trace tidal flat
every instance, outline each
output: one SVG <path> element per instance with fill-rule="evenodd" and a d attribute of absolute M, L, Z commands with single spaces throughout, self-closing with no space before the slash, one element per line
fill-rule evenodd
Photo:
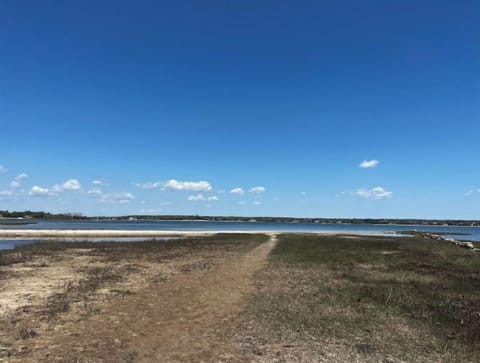
<path fill-rule="evenodd" d="M 480 359 L 480 255 L 445 242 L 415 237 L 394 238 L 375 236 L 295 234 L 243 234 L 190 235 L 174 240 L 136 242 L 42 242 L 0 252 L 0 362 L 156 362 L 160 361 L 253 362 L 472 362 Z"/>

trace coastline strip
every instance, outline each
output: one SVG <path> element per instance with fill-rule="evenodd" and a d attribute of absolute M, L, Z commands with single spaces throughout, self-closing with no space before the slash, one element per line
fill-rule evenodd
<path fill-rule="evenodd" d="M 348 233 L 335 231 L 289 231 L 267 230 L 213 230 L 209 231 L 195 230 L 105 230 L 71 229 L 0 229 L 0 238 L 25 238 L 23 239 L 49 237 L 67 238 L 120 237 L 155 237 L 178 236 L 194 237 L 209 236 L 217 234 L 264 234 L 271 235 L 296 233 L 303 234 L 340 235 L 359 235 L 382 236 L 400 237 L 400 235 L 389 233 L 363 233 L 360 231 L 348 231 Z"/>

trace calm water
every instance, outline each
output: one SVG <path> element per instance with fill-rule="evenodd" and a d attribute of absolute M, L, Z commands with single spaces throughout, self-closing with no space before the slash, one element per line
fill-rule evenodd
<path fill-rule="evenodd" d="M 42 238 L 41 241 L 49 241 L 76 242 L 83 242 L 87 241 L 90 242 L 129 242 L 160 241 L 180 239 L 183 237 L 177 237 L 171 236 L 173 237 L 122 237 L 110 238 L 100 237 L 78 238 Z M 4 250 L 13 249 L 18 246 L 26 245 L 36 243 L 40 241 L 37 239 L 0 239 L 0 250 Z"/>
<path fill-rule="evenodd" d="M 202 221 L 101 221 L 78 221 L 70 222 L 40 221 L 36 224 L 16 226 L 0 226 L 0 229 L 89 229 L 122 230 L 158 230 L 167 231 L 171 230 L 190 231 L 234 231 L 238 230 L 253 231 L 296 232 L 316 232 L 355 233 L 375 235 L 391 234 L 395 232 L 408 230 L 429 231 L 443 233 L 465 233 L 469 235 L 446 236 L 458 239 L 476 241 L 480 241 L 480 227 L 423 226 L 417 225 L 382 225 L 360 224 L 325 224 L 303 223 L 257 222 L 224 222 Z M 34 241 L 6 240 L 0 240 L 0 249 L 12 248 L 16 245 L 35 242 Z M 124 239 L 115 238 L 120 242 Z"/>

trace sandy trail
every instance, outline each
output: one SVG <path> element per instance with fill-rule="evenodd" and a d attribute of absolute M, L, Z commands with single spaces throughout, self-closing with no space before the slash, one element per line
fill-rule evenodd
<path fill-rule="evenodd" d="M 276 244 L 276 235 L 271 235 L 271 239 L 239 257 L 230 258 L 210 269 L 181 274 L 163 282 L 154 282 L 134 295 L 123 297 L 117 296 L 101 307 L 101 313 L 92 316 L 87 320 L 70 321 L 58 326 L 54 330 L 36 338 L 31 361 L 126 362 L 220 361 L 226 358 L 222 354 L 230 349 L 224 345 L 230 343 L 222 341 L 220 332 L 224 322 L 241 312 L 243 299 L 254 289 L 253 274 L 267 264 L 268 255 Z"/>

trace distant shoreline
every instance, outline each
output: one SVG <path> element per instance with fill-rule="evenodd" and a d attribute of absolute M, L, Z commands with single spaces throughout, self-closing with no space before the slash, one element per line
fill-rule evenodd
<path fill-rule="evenodd" d="M 480 227 L 480 220 L 440 219 L 391 218 L 346 218 L 284 217 L 270 217 L 266 216 L 260 217 L 224 216 L 177 215 L 132 215 L 105 217 L 97 216 L 86 216 L 75 214 L 51 214 L 44 212 L 32 212 L 28 211 L 20 212 L 14 212 L 0 211 L 0 225 L 6 225 L 17 224 L 21 225 L 38 223 L 38 221 L 59 222 L 156 222 L 224 222 L 247 223 L 286 223 L 327 224 L 356 225 L 357 224 L 404 226 L 461 227 Z"/>

